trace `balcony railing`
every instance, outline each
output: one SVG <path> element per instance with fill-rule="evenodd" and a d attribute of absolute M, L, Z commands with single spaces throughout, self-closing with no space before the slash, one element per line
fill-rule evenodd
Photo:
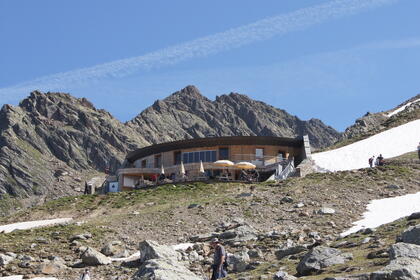
<path fill-rule="evenodd" d="M 268 169 L 275 168 L 279 165 L 281 165 L 283 170 L 294 159 L 286 159 L 280 156 L 257 156 L 254 154 L 236 154 L 228 159 L 235 163 L 246 161 L 244 162 L 250 162 L 256 165 L 257 169 Z M 129 174 L 142 173 L 159 174 L 161 171 L 161 167 L 158 168 L 154 167 L 154 164 L 149 164 L 144 167 L 136 167 L 120 169 L 118 174 Z M 178 173 L 180 170 L 180 164 L 175 165 L 164 165 L 165 173 Z M 200 166 L 200 162 L 195 162 L 193 163 L 184 163 L 185 170 L 192 171 L 199 170 Z M 203 162 L 204 169 L 222 169 L 222 168 L 214 166 L 213 162 Z M 234 169 L 236 167 L 230 167 Z"/>

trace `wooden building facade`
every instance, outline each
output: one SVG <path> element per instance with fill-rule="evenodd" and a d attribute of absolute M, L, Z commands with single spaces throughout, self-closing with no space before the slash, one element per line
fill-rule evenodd
<path fill-rule="evenodd" d="M 154 181 L 163 169 L 166 177 L 173 178 L 179 175 L 181 162 L 190 180 L 199 175 L 200 166 L 202 161 L 205 172 L 211 177 L 215 177 L 223 169 L 212 164 L 218 160 L 229 160 L 235 163 L 240 162 L 249 162 L 255 165 L 257 170 L 261 172 L 269 172 L 275 169 L 278 164 L 291 159 L 296 165 L 306 158 L 306 154 L 304 138 L 289 138 L 265 136 L 234 136 L 230 137 L 213 137 L 207 138 L 189 139 L 153 145 L 136 150 L 128 154 L 122 168 L 117 171 L 117 173 L 120 190 L 125 190 L 134 188 L 140 180 L 145 180 Z M 237 177 L 238 171 L 233 167 L 228 167 L 233 181 Z"/>

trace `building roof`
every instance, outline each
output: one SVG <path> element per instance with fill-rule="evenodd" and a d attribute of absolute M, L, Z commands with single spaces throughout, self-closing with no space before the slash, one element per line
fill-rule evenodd
<path fill-rule="evenodd" d="M 273 145 L 278 146 L 301 147 L 303 146 L 303 137 L 295 138 L 291 138 L 267 136 L 227 136 L 223 137 L 195 138 L 152 145 L 132 151 L 126 157 L 127 162 L 133 162 L 138 159 L 146 157 L 155 154 L 165 152 L 191 148 L 206 147 L 229 145 Z"/>

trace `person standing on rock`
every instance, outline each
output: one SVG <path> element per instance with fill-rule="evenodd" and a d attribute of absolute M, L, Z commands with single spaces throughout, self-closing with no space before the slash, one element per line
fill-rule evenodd
<path fill-rule="evenodd" d="M 226 277 L 227 275 L 227 271 L 226 271 L 224 266 L 226 259 L 226 252 L 224 247 L 222 246 L 217 238 L 213 238 L 210 244 L 211 246 L 214 250 L 214 261 L 212 267 L 211 265 L 212 273 L 211 280 L 214 280 Z"/>
<path fill-rule="evenodd" d="M 90 275 L 90 273 L 88 269 L 86 269 L 85 272 L 83 272 L 80 278 L 80 280 L 91 280 Z"/>

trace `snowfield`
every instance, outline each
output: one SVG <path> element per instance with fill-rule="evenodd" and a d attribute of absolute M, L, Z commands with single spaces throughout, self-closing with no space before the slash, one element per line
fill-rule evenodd
<path fill-rule="evenodd" d="M 381 225 L 392 222 L 396 220 L 409 215 L 415 212 L 420 212 L 420 192 L 414 194 L 410 194 L 402 196 L 382 199 L 378 200 L 373 200 L 369 203 L 367 207 L 367 211 L 363 215 L 364 219 L 355 222 L 353 227 L 346 231 L 341 234 L 343 237 L 356 232 L 364 228 L 375 228 Z"/>
<path fill-rule="evenodd" d="M 17 223 L 5 225 L 1 225 L 0 228 L 0 233 L 5 232 L 3 233 L 8 233 L 13 231 L 16 230 L 20 230 L 31 229 L 33 228 L 46 226 L 60 224 L 64 224 L 69 222 L 73 219 L 71 218 L 63 218 L 59 219 L 41 220 L 36 221 L 32 221 Z"/>
<path fill-rule="evenodd" d="M 23 275 L 14 275 L 16 276 L 12 276 L 0 277 L 0 280 L 21 280 L 23 279 Z M 30 280 L 58 280 L 57 278 L 53 277 L 38 277 L 34 278 L 30 278 Z"/>
<path fill-rule="evenodd" d="M 373 154 L 376 158 L 381 153 L 385 159 L 401 155 L 416 150 L 420 140 L 420 120 L 415 120 L 400 126 L 393 128 L 352 144 L 333 150 L 312 154 L 312 158 L 315 162 L 317 166 L 329 171 L 340 171 L 364 168 L 369 167 L 368 160 Z"/>

